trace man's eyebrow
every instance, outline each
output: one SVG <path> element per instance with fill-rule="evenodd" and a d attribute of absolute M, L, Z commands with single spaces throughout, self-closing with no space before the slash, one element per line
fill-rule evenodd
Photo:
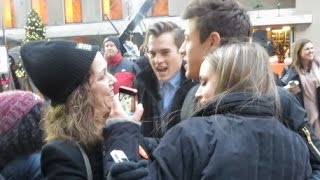
<path fill-rule="evenodd" d="M 165 49 L 160 49 L 161 53 L 163 51 L 170 51 L 172 49 L 168 48 L 163 48 Z"/>

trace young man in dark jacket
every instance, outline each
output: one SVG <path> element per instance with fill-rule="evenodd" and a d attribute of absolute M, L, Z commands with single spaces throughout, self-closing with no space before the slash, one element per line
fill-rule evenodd
<path fill-rule="evenodd" d="M 183 32 L 175 23 L 169 22 L 157 22 L 149 27 L 145 41 L 147 54 L 149 62 L 149 64 L 138 74 L 134 83 L 135 88 L 138 89 L 138 100 L 143 104 L 144 112 L 142 119 L 142 124 L 141 126 L 143 135 L 147 137 L 162 137 L 165 132 L 176 124 L 180 122 L 180 111 L 183 102 L 190 88 L 194 86 L 196 82 L 190 79 L 186 79 L 185 74 L 184 63 L 182 58 L 179 53 L 179 49 L 184 40 Z"/>

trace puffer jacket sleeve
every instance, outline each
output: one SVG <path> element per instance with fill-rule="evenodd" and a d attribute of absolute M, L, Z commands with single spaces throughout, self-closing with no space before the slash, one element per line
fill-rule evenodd
<path fill-rule="evenodd" d="M 168 131 L 162 139 L 159 145 L 152 154 L 150 160 L 149 171 L 150 179 L 164 179 L 169 180 L 190 179 L 201 179 L 202 174 L 201 173 L 205 166 L 207 165 L 210 158 L 209 153 L 213 152 L 214 146 L 215 148 L 214 138 L 212 140 L 212 134 L 213 132 L 209 130 L 208 125 L 205 121 L 199 121 L 196 119 L 190 119 L 190 120 L 182 122 L 174 127 Z M 194 126 L 196 121 L 198 121 L 196 126 Z"/>
<path fill-rule="evenodd" d="M 134 123 L 127 121 L 118 121 L 107 126 L 103 131 L 104 142 L 103 143 L 103 166 L 104 176 L 107 177 L 109 170 L 111 166 L 114 162 L 110 154 L 111 150 L 122 150 L 130 161 L 138 161 L 143 158 L 139 155 L 139 144 L 142 148 L 146 148 L 143 142 L 143 138 L 144 138 L 140 132 L 140 126 Z"/>
<path fill-rule="evenodd" d="M 150 179 L 154 180 L 159 179 L 173 180 L 186 179 L 201 179 L 201 170 L 208 162 L 209 156 L 209 152 L 212 152 L 212 143 L 208 143 L 211 131 L 210 132 L 206 126 L 201 123 L 197 123 L 197 128 L 194 128 L 192 123 L 186 123 L 182 122 L 169 130 L 161 140 L 159 146 L 152 146 L 156 148 L 149 157 L 149 166 L 148 164 L 149 176 L 145 179 Z M 123 122 L 114 124 L 106 129 L 104 133 L 104 151 L 105 175 L 107 175 L 110 167 L 113 162 L 111 157 L 109 154 L 111 150 L 116 149 L 123 150 L 127 156 L 129 160 L 138 162 L 141 158 L 137 152 L 137 146 L 141 144 L 145 145 L 145 139 L 141 134 L 139 130 L 139 126 L 128 122 Z M 202 130 L 201 136 L 199 136 L 199 131 Z M 209 148 L 202 148 L 207 146 Z M 150 142 L 150 139 L 146 141 Z"/>

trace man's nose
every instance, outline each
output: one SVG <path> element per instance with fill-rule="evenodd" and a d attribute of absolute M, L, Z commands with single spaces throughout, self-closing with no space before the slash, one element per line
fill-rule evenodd
<path fill-rule="evenodd" d="M 154 57 L 154 63 L 159 63 L 163 61 L 163 57 L 159 54 L 155 54 L 157 55 Z"/>
<path fill-rule="evenodd" d="M 185 45 L 185 41 L 184 41 L 179 50 L 179 53 L 183 58 L 186 54 Z"/>

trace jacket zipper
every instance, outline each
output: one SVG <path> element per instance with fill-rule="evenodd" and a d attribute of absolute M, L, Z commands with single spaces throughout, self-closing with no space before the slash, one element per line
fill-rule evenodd
<path fill-rule="evenodd" d="M 309 130 L 305 127 L 303 127 L 302 130 L 306 136 L 307 138 L 308 143 L 310 144 L 318 155 L 320 158 L 320 152 L 314 144 L 311 138 L 311 136 Z"/>

